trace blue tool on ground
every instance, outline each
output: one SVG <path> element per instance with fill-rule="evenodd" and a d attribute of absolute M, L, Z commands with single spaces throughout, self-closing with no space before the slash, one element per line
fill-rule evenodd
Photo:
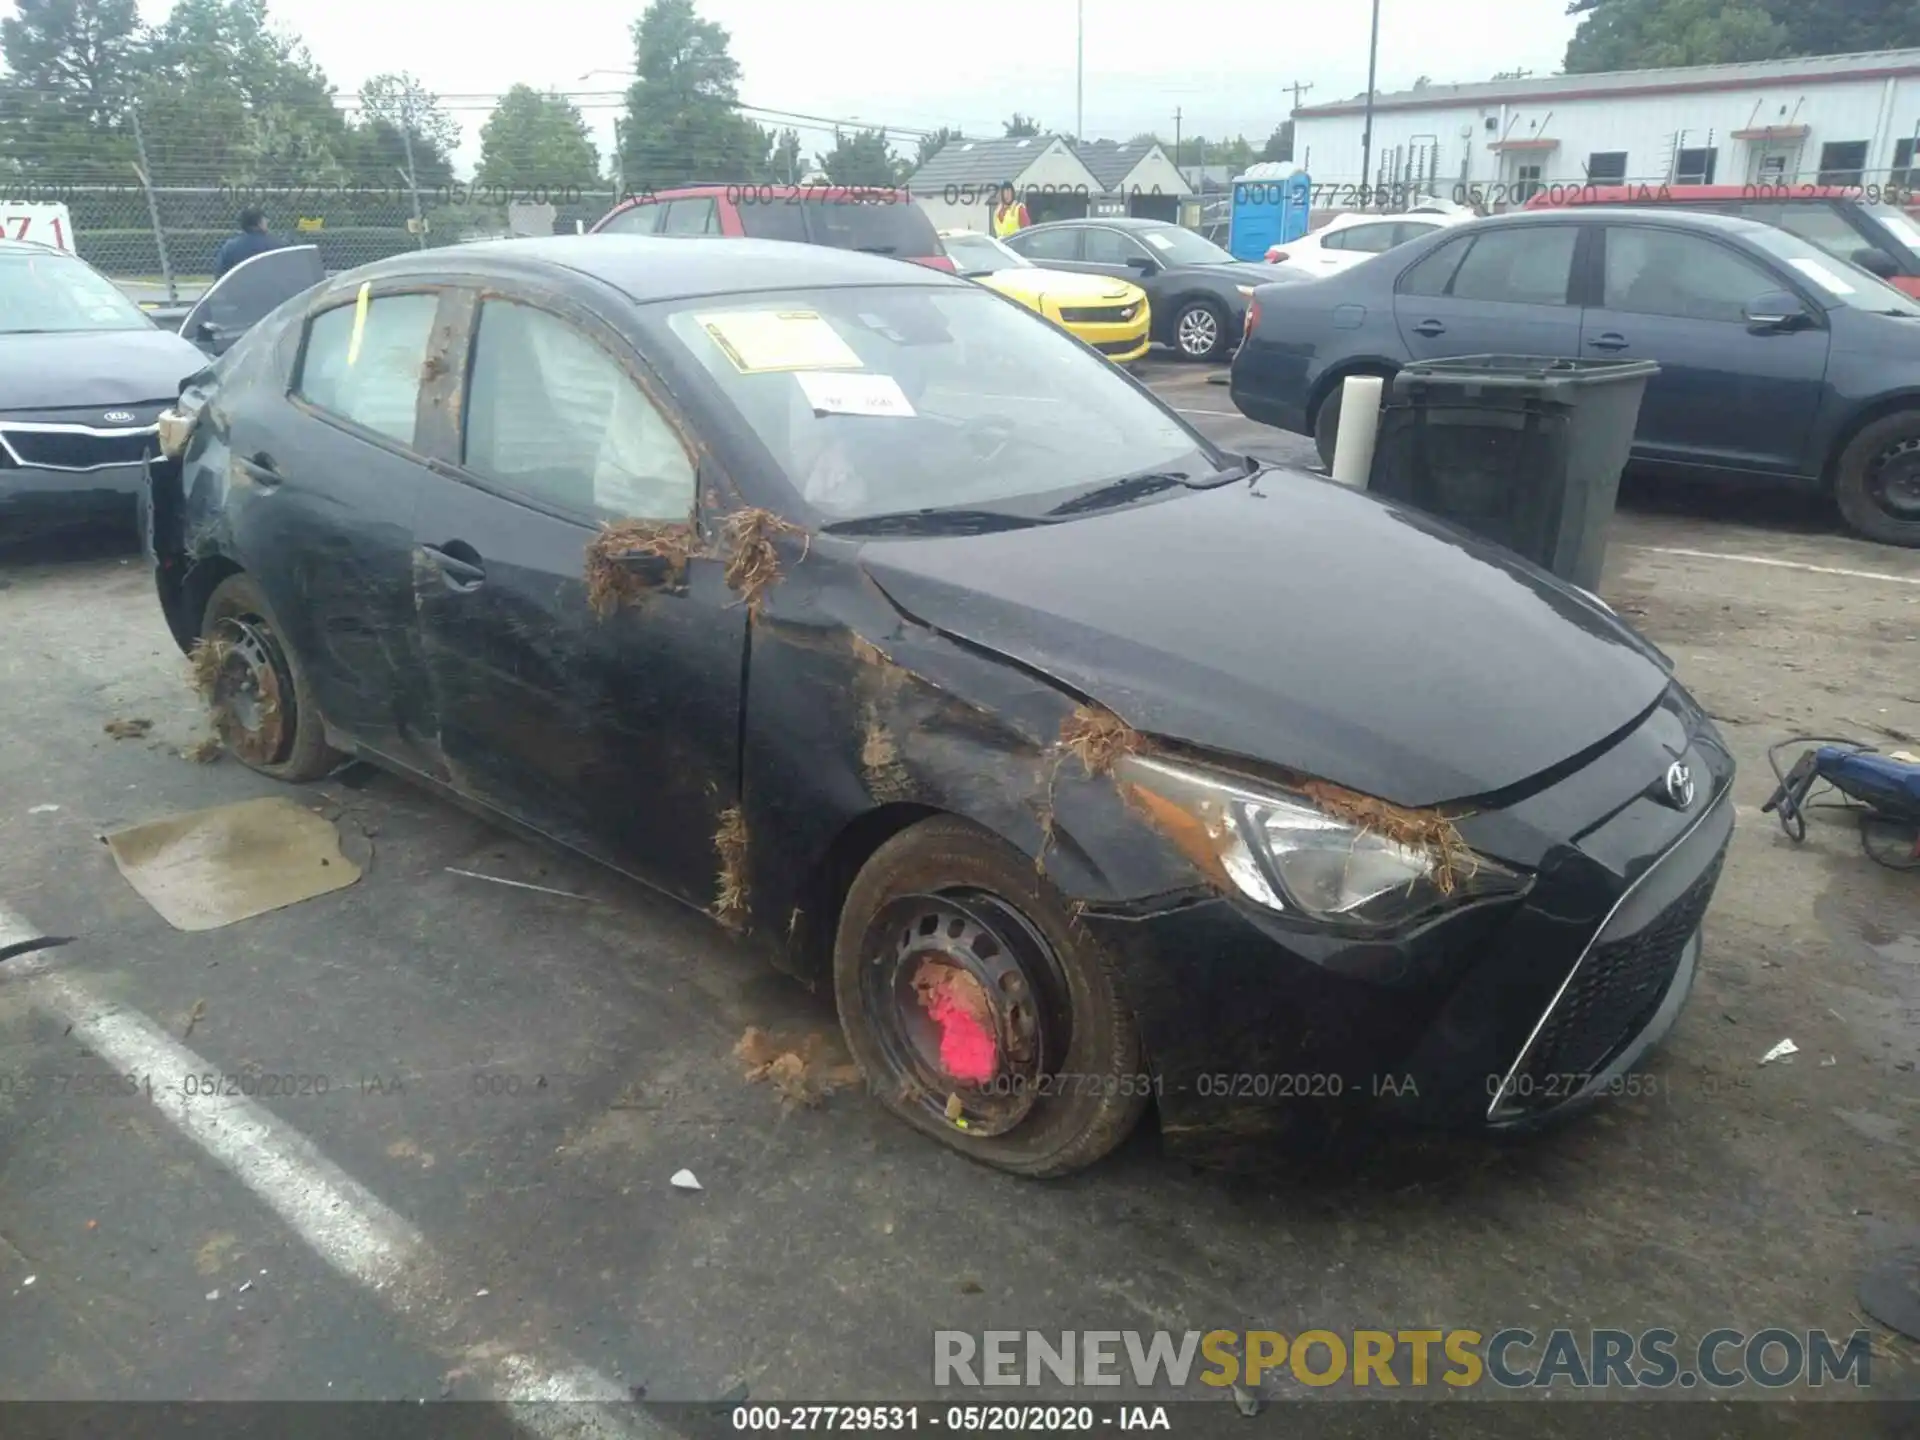
<path fill-rule="evenodd" d="M 1777 813 L 1784 832 L 1796 842 L 1804 839 L 1809 796 L 1822 781 L 1845 797 L 1845 807 L 1859 810 L 1863 849 L 1874 860 L 1895 869 L 1920 869 L 1920 763 L 1892 756 L 1840 737 L 1802 736 L 1769 747 L 1768 757 L 1779 784 L 1762 813 Z M 1794 746 L 1806 747 L 1789 770 L 1782 771 L 1779 755 Z"/>

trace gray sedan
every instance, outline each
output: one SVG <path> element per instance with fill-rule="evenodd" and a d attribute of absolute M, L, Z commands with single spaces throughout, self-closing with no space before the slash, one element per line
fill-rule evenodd
<path fill-rule="evenodd" d="M 1148 294 L 1152 315 L 1151 340 L 1174 347 L 1184 358 L 1205 361 L 1222 360 L 1241 338 L 1248 302 L 1255 286 L 1300 280 L 1269 265 L 1241 261 L 1194 231 L 1160 221 L 1119 217 L 1062 221 L 1032 226 L 1005 241 L 1025 257 L 1050 268 L 1106 275 L 1139 284 Z"/>

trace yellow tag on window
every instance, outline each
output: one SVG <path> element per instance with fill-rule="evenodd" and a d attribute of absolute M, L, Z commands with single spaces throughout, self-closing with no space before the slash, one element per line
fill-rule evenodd
<path fill-rule="evenodd" d="M 862 360 L 819 313 L 811 311 L 736 311 L 698 316 L 698 322 L 742 374 L 784 371 L 861 368 Z"/>
<path fill-rule="evenodd" d="M 353 329 L 351 333 L 347 365 L 352 368 L 356 363 L 361 349 L 370 301 L 370 282 L 364 282 L 358 292 Z"/>

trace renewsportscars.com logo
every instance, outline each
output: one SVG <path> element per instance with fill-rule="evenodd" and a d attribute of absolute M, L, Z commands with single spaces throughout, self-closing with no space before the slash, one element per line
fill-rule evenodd
<path fill-rule="evenodd" d="M 1194 1383 L 1216 1389 L 1289 1379 L 1314 1388 L 1344 1384 L 1377 1389 L 1424 1386 L 1636 1390 L 1757 1387 L 1774 1390 L 1804 1383 L 1816 1388 L 1845 1382 L 1862 1391 L 1871 1386 L 1872 1335 L 1861 1329 L 1838 1341 L 1826 1331 L 1715 1329 L 1688 1345 L 1673 1329 L 1653 1328 L 1644 1331 L 1504 1328 L 1491 1333 L 1439 1327 L 1395 1330 L 1217 1331 L 934 1332 L 933 1382 L 936 1386 L 1035 1387 L 1050 1385 L 1180 1390 Z"/>

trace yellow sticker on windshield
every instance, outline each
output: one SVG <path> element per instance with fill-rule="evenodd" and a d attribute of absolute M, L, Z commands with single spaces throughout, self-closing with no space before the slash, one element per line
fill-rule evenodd
<path fill-rule="evenodd" d="M 742 374 L 786 371 L 861 368 L 862 360 L 819 313 L 811 311 L 738 311 L 698 316 L 697 321 Z"/>
<path fill-rule="evenodd" d="M 347 360 L 348 367 L 352 367 L 356 364 L 361 348 L 370 301 L 370 282 L 364 282 L 359 289 Z"/>

